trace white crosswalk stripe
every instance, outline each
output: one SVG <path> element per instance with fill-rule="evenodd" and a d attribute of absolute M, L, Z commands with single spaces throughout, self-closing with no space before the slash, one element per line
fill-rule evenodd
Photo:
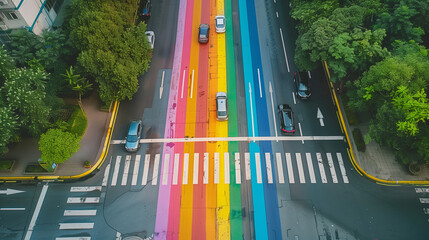
<path fill-rule="evenodd" d="M 241 174 L 243 166 L 246 180 L 251 180 L 251 166 L 250 161 L 254 161 L 254 173 L 258 184 L 265 182 L 269 184 L 275 184 L 274 180 L 280 184 L 293 184 L 297 182 L 304 184 L 309 180 L 309 183 L 314 184 L 318 182 L 328 183 L 327 174 L 324 167 L 329 167 L 329 173 L 332 178 L 332 183 L 339 183 L 335 168 L 340 169 L 342 183 L 349 183 L 345 166 L 341 153 L 337 153 L 333 154 L 328 152 L 324 155 L 321 153 L 315 153 L 316 158 L 312 153 L 285 153 L 285 159 L 282 158 L 282 154 L 278 152 L 275 153 L 265 152 L 261 159 L 261 153 L 257 152 L 252 155 L 247 152 L 243 153 L 215 152 L 213 153 L 203 153 L 204 157 L 200 164 L 200 153 L 193 153 L 193 164 L 188 153 L 179 154 L 179 153 L 161 155 L 157 153 L 154 157 L 154 162 L 153 169 L 150 169 L 151 155 L 146 153 L 144 161 L 141 161 L 141 155 L 126 155 L 124 162 L 121 156 L 117 156 L 113 168 L 107 167 L 105 171 L 109 170 L 113 171 L 110 185 L 113 187 L 117 185 L 118 175 L 122 175 L 121 187 L 127 185 L 127 180 L 129 176 L 129 172 L 132 172 L 132 178 L 131 185 L 136 185 L 139 174 L 142 174 L 141 185 L 147 185 L 148 181 L 152 180 L 152 185 L 157 185 L 159 171 L 161 174 L 160 184 L 165 185 L 170 184 L 174 185 L 189 184 L 191 180 L 193 184 L 199 184 L 199 173 L 202 169 L 203 174 L 202 179 L 202 184 L 214 183 L 215 184 L 229 184 L 233 183 L 238 184 L 242 183 Z M 79 188 L 74 188 L 70 191 L 101 191 L 102 186 Z M 213 169 L 209 169 L 209 162 L 213 161 Z M 426 192 L 426 190 L 416 188 L 416 192 Z M 234 162 L 230 162 L 230 154 L 234 156 Z M 244 166 L 241 162 L 241 156 L 244 156 Z M 107 185 L 107 179 L 103 179 L 103 184 Z M 287 171 L 288 181 L 285 178 L 285 171 Z M 321 176 L 315 174 L 317 170 Z M 275 173 L 279 177 L 274 179 Z M 134 159 L 134 164 L 129 163 Z M 105 174 L 106 177 L 111 174 Z M 138 170 L 143 167 L 142 171 Z M 284 159 L 286 164 L 283 164 Z M 161 158 L 163 161 L 161 165 Z"/>
<path fill-rule="evenodd" d="M 321 153 L 316 153 L 317 160 L 318 164 L 321 177 L 322 183 L 327 183 L 327 179 L 326 174 L 324 168 L 322 157 Z"/>
<path fill-rule="evenodd" d="M 338 183 L 338 181 L 335 168 L 334 165 L 331 153 L 326 153 L 328 161 L 328 163 L 330 170 L 333 182 L 336 183 Z"/>
<path fill-rule="evenodd" d="M 310 176 L 310 182 L 312 183 L 316 183 L 316 179 L 313 166 L 312 161 L 311 155 L 310 153 L 306 153 L 307 164 Z"/>
<path fill-rule="evenodd" d="M 132 180 L 132 184 L 134 187 L 137 183 L 138 172 L 140 165 L 141 155 L 136 155 L 133 171 Z"/>

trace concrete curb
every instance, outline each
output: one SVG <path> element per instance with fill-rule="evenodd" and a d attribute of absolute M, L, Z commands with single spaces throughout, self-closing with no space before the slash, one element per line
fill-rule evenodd
<path fill-rule="evenodd" d="M 395 181 L 380 179 L 371 175 L 367 173 L 360 167 L 355 158 L 354 150 L 355 148 L 351 143 L 349 135 L 350 129 L 346 127 L 343 115 L 343 111 L 339 104 L 335 89 L 331 81 L 329 70 L 326 61 L 322 63 L 326 78 L 329 84 L 333 101 L 337 108 L 339 119 L 340 125 L 344 134 L 345 132 L 347 142 L 349 146 L 349 149 L 347 149 L 352 164 L 356 170 L 359 174 L 368 178 L 379 184 L 396 186 L 399 185 L 429 185 L 429 181 Z"/>

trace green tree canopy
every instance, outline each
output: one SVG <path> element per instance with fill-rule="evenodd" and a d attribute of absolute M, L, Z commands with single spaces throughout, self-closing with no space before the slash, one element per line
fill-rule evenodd
<path fill-rule="evenodd" d="M 79 142 L 80 140 L 76 135 L 68 132 L 65 132 L 60 129 L 49 129 L 46 133 L 42 134 L 38 143 L 40 152 L 42 152 L 41 159 L 50 164 L 55 163 L 64 163 L 68 159 L 75 153 L 77 152 L 80 146 Z"/>

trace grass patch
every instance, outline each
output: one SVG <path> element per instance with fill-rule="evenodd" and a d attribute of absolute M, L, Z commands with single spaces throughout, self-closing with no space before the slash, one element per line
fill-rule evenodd
<path fill-rule="evenodd" d="M 80 137 L 82 137 L 85 132 L 87 125 L 87 120 L 86 116 L 82 110 L 77 106 L 74 106 L 74 109 L 72 114 L 69 120 L 68 119 L 68 123 L 70 127 L 69 132 L 77 134 Z"/>
<path fill-rule="evenodd" d="M 355 143 L 358 150 L 358 151 L 363 152 L 367 151 L 366 150 L 366 145 L 360 129 L 358 128 L 354 128 L 352 132 Z"/>
<path fill-rule="evenodd" d="M 49 172 L 41 166 L 39 165 L 27 165 L 25 169 L 25 172 L 28 173 L 39 173 L 44 172 L 42 173 Z"/>
<path fill-rule="evenodd" d="M 12 167 L 13 161 L 11 160 L 1 160 L 0 163 L 0 170 L 8 170 Z"/>

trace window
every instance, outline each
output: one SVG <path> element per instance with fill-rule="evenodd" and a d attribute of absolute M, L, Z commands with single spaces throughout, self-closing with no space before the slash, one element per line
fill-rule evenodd
<path fill-rule="evenodd" d="M 18 16 L 14 13 L 16 12 L 6 12 L 5 15 L 8 20 L 14 20 L 18 19 Z"/>
<path fill-rule="evenodd" d="M 45 5 L 45 9 L 49 12 L 51 10 L 55 3 L 55 0 L 47 0 Z"/>

